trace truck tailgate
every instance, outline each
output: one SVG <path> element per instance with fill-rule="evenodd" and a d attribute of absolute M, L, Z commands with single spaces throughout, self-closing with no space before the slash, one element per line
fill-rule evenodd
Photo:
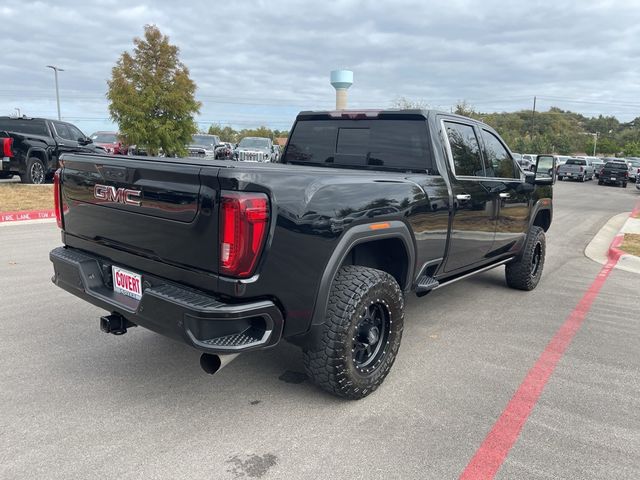
<path fill-rule="evenodd" d="M 218 271 L 218 230 L 216 197 L 218 189 L 218 167 L 193 164 L 186 159 L 141 158 L 87 155 L 66 155 L 61 180 L 62 202 L 65 235 L 70 235 L 114 249 L 170 265 L 214 273 Z"/>

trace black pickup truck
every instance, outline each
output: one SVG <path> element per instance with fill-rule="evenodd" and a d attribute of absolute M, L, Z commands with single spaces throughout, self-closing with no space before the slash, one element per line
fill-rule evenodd
<path fill-rule="evenodd" d="M 601 169 L 598 182 L 599 185 L 608 184 L 620 185 L 625 189 L 629 180 L 628 164 L 623 160 L 616 160 L 614 161 L 608 161 Z"/>
<path fill-rule="evenodd" d="M 74 152 L 106 153 L 104 148 L 97 146 L 76 127 L 70 123 L 40 118 L 16 117 L 0 117 L 0 141 L 4 150 L 0 167 L 0 179 L 20 175 L 22 183 L 37 184 L 43 183 L 50 178 L 58 167 L 58 159 L 63 153 Z"/>
<path fill-rule="evenodd" d="M 211 374 L 240 352 L 270 347 L 284 339 L 302 347 L 308 377 L 327 391 L 348 398 L 362 398 L 377 388 L 390 370 L 399 347 L 403 329 L 404 296 L 413 291 L 420 296 L 455 281 L 498 266 L 506 266 L 506 285 L 523 291 L 535 288 L 541 277 L 545 255 L 545 232 L 552 222 L 552 187 L 556 172 L 553 156 L 538 156 L 537 173 L 524 173 L 514 161 L 506 145 L 491 127 L 466 117 L 432 111 L 302 112 L 297 118 L 289 141 L 278 163 L 253 163 L 171 158 L 128 158 L 75 154 L 66 154 L 54 180 L 58 220 L 64 245 L 49 253 L 54 266 L 54 284 L 111 313 L 101 318 L 101 330 L 120 335 L 137 324 L 202 350 L 201 366 Z"/>

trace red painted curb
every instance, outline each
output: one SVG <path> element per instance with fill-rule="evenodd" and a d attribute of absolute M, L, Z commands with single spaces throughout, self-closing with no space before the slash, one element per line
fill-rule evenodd
<path fill-rule="evenodd" d="M 23 221 L 30 220 L 38 220 L 55 218 L 55 212 L 52 208 L 47 210 L 20 211 L 14 212 L 0 212 L 0 223 L 9 222 Z"/>
<path fill-rule="evenodd" d="M 624 239 L 624 233 L 619 232 L 614 238 L 609 248 L 608 252 L 608 256 L 609 260 L 617 260 L 623 255 L 632 255 L 618 248 L 623 243 Z M 640 213 L 640 201 L 638 201 L 630 214 L 628 218 L 637 217 Z"/>

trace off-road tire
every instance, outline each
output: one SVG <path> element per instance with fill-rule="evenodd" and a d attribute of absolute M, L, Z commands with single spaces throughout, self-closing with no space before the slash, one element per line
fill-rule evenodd
<path fill-rule="evenodd" d="M 541 277 L 544 265 L 546 246 L 545 232 L 541 227 L 533 226 L 529 232 L 522 252 L 516 260 L 506 265 L 505 273 L 507 285 L 511 288 L 528 291 L 533 290 L 537 285 Z"/>
<path fill-rule="evenodd" d="M 44 165 L 42 161 L 35 157 L 30 157 L 27 162 L 26 167 L 26 173 L 20 176 L 22 183 L 27 184 L 44 184 L 46 181 L 46 170 Z"/>
<path fill-rule="evenodd" d="M 386 272 L 361 266 L 344 266 L 338 272 L 332 285 L 324 324 L 320 328 L 314 344 L 304 349 L 303 354 L 306 373 L 312 381 L 321 388 L 335 395 L 350 399 L 361 399 L 373 392 L 381 385 L 394 363 L 400 344 L 403 330 L 404 300 L 402 292 L 396 280 Z M 379 333 L 379 348 L 376 355 L 371 357 L 371 365 L 358 364 L 355 351 L 358 346 L 356 338 L 363 325 L 363 319 L 372 308 L 379 308 L 388 315 L 385 329 Z"/>

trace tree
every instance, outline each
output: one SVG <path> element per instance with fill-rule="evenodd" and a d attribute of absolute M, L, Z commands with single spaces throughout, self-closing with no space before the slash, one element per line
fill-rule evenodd
<path fill-rule="evenodd" d="M 407 98 L 403 96 L 400 96 L 395 98 L 392 102 L 392 108 L 405 110 L 420 109 L 428 109 L 429 105 L 423 100 L 415 100 Z"/>
<path fill-rule="evenodd" d="M 186 154 L 185 147 L 197 129 L 193 116 L 198 113 L 201 105 L 195 98 L 196 85 L 190 78 L 188 69 L 178 58 L 179 48 L 169 43 L 169 39 L 155 25 L 145 25 L 144 30 L 144 38 L 134 38 L 134 53 L 124 52 L 112 70 L 112 78 L 108 82 L 108 90 L 107 97 L 110 101 L 109 109 L 112 119 L 119 125 L 120 133 L 127 143 L 144 147 L 150 155 L 157 155 L 161 149 L 168 155 Z"/>
<path fill-rule="evenodd" d="M 462 100 L 457 102 L 454 112 L 456 114 L 474 118 L 478 118 L 478 114 L 475 110 L 473 106 L 465 100 Z"/>

